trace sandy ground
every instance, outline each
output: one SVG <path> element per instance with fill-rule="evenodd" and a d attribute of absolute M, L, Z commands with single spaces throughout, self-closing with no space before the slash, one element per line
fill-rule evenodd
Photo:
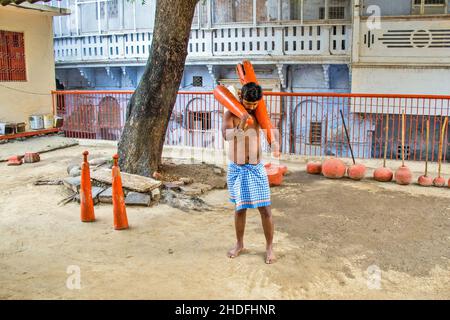
<path fill-rule="evenodd" d="M 184 212 L 162 204 L 148 208 L 127 207 L 130 230 L 116 231 L 112 229 L 112 207 L 108 205 L 95 206 L 97 223 L 83 223 L 79 222 L 79 206 L 74 202 L 61 207 L 56 204 L 67 194 L 62 186 L 34 186 L 32 182 L 39 178 L 56 179 L 66 175 L 66 164 L 77 162 L 86 147 L 76 146 L 41 154 L 41 162 L 14 167 L 0 166 L 0 297 L 4 299 L 110 299 L 353 299 L 410 299 L 417 298 L 450 299 L 450 189 L 424 188 L 413 186 L 402 187 L 395 184 L 381 184 L 369 179 L 358 183 L 348 180 L 331 181 L 319 176 L 306 175 L 301 163 L 288 163 L 292 173 L 286 177 L 282 187 L 272 188 L 275 228 L 275 248 L 278 260 L 274 265 L 264 265 L 264 239 L 259 215 L 255 209 L 248 212 L 245 242 L 248 252 L 235 259 L 226 258 L 226 252 L 234 244 L 233 207 L 227 200 L 227 190 L 213 190 L 202 198 L 212 206 L 212 211 Z M 66 283 L 70 266 L 80 267 L 81 289 L 68 289 Z M 89 147 L 92 157 L 113 155 L 113 147 Z"/>

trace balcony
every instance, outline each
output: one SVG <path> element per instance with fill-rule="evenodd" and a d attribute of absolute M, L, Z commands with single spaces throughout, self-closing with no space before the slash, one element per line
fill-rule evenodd
<path fill-rule="evenodd" d="M 254 61 L 270 59 L 282 63 L 306 62 L 311 63 L 348 63 L 350 58 L 352 30 L 350 23 L 333 24 L 299 24 L 238 27 L 229 26 L 207 29 L 192 29 L 190 36 L 187 64 L 199 64 L 207 62 L 216 63 L 226 63 L 245 57 L 249 57 Z M 152 32 L 133 32 L 63 37 L 54 38 L 54 47 L 55 59 L 58 66 L 86 63 L 99 64 L 108 64 L 112 62 L 144 64 L 148 57 L 152 39 Z"/>

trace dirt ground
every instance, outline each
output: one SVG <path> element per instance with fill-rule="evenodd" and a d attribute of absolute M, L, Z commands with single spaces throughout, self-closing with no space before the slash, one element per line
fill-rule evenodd
<path fill-rule="evenodd" d="M 213 210 L 184 212 L 163 204 L 148 208 L 127 207 L 130 229 L 116 232 L 112 227 L 112 205 L 96 205 L 95 212 L 97 219 L 96 223 L 81 223 L 79 219 L 79 205 L 73 202 L 61 207 L 56 204 L 67 195 L 63 186 L 34 186 L 33 182 L 39 178 L 54 179 L 66 176 L 66 165 L 77 161 L 85 147 L 77 146 L 41 154 L 41 162 L 14 167 L 0 164 L 0 299 L 262 299 L 412 299 L 417 298 L 450 299 L 450 189 L 423 188 L 413 185 L 404 187 L 394 184 L 381 184 L 369 179 L 356 183 L 347 179 L 336 181 L 305 174 L 303 164 L 287 163 L 292 172 L 285 179 L 283 186 L 272 188 L 273 212 L 276 230 L 274 247 L 278 260 L 273 266 L 264 264 L 264 239 L 259 215 L 255 209 L 248 212 L 245 242 L 248 252 L 235 259 L 226 258 L 226 252 L 234 244 L 233 207 L 228 201 L 226 190 L 213 190 L 202 197 Z M 66 287 L 70 266 L 80 267 L 81 289 L 70 289 Z M 111 156 L 115 151 L 113 147 L 88 147 L 92 157 Z M 381 283 L 376 283 L 372 270 L 379 270 Z"/>

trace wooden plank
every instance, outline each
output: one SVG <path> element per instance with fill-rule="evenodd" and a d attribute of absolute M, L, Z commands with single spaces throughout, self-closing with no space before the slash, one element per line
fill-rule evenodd
<path fill-rule="evenodd" d="M 40 130 L 25 132 L 20 133 L 5 135 L 0 135 L 0 140 L 6 140 L 20 138 L 33 136 L 38 135 L 46 134 L 51 133 L 55 133 L 59 132 L 60 129 L 58 128 L 51 128 L 49 129 Z"/>
<path fill-rule="evenodd" d="M 127 189 L 138 192 L 145 193 L 151 192 L 153 190 L 160 187 L 162 184 L 162 182 L 151 178 L 127 173 L 121 172 L 122 186 Z M 93 180 L 111 185 L 112 183 L 112 173 L 111 169 L 99 169 L 91 173 L 91 177 Z"/>

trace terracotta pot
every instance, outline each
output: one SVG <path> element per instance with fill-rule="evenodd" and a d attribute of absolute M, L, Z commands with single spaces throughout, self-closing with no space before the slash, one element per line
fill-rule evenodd
<path fill-rule="evenodd" d="M 425 187 L 428 187 L 433 185 L 433 180 L 432 178 L 428 176 L 423 175 L 418 178 L 418 184 Z"/>
<path fill-rule="evenodd" d="M 350 178 L 354 180 L 360 180 L 364 178 L 366 172 L 366 168 L 365 165 L 361 164 L 354 164 L 348 168 L 347 173 L 349 177 Z"/>
<path fill-rule="evenodd" d="M 322 164 L 319 162 L 308 162 L 306 166 L 306 172 L 309 174 L 320 174 L 322 171 Z"/>
<path fill-rule="evenodd" d="M 446 180 L 442 177 L 436 177 L 433 181 L 433 185 L 437 187 L 444 187 L 446 182 Z"/>
<path fill-rule="evenodd" d="M 346 171 L 346 167 L 345 163 L 341 160 L 339 159 L 333 158 L 324 161 L 322 167 L 322 174 L 326 177 L 332 179 L 337 179 L 341 178 L 345 175 Z"/>
<path fill-rule="evenodd" d="M 411 183 L 412 181 L 412 174 L 411 170 L 407 167 L 406 166 L 402 166 L 398 168 L 395 173 L 395 179 L 397 184 L 403 185 L 407 185 Z"/>
<path fill-rule="evenodd" d="M 381 182 L 390 182 L 393 178 L 393 173 L 391 169 L 386 167 L 380 167 L 375 170 L 373 175 L 374 179 L 375 180 Z"/>

